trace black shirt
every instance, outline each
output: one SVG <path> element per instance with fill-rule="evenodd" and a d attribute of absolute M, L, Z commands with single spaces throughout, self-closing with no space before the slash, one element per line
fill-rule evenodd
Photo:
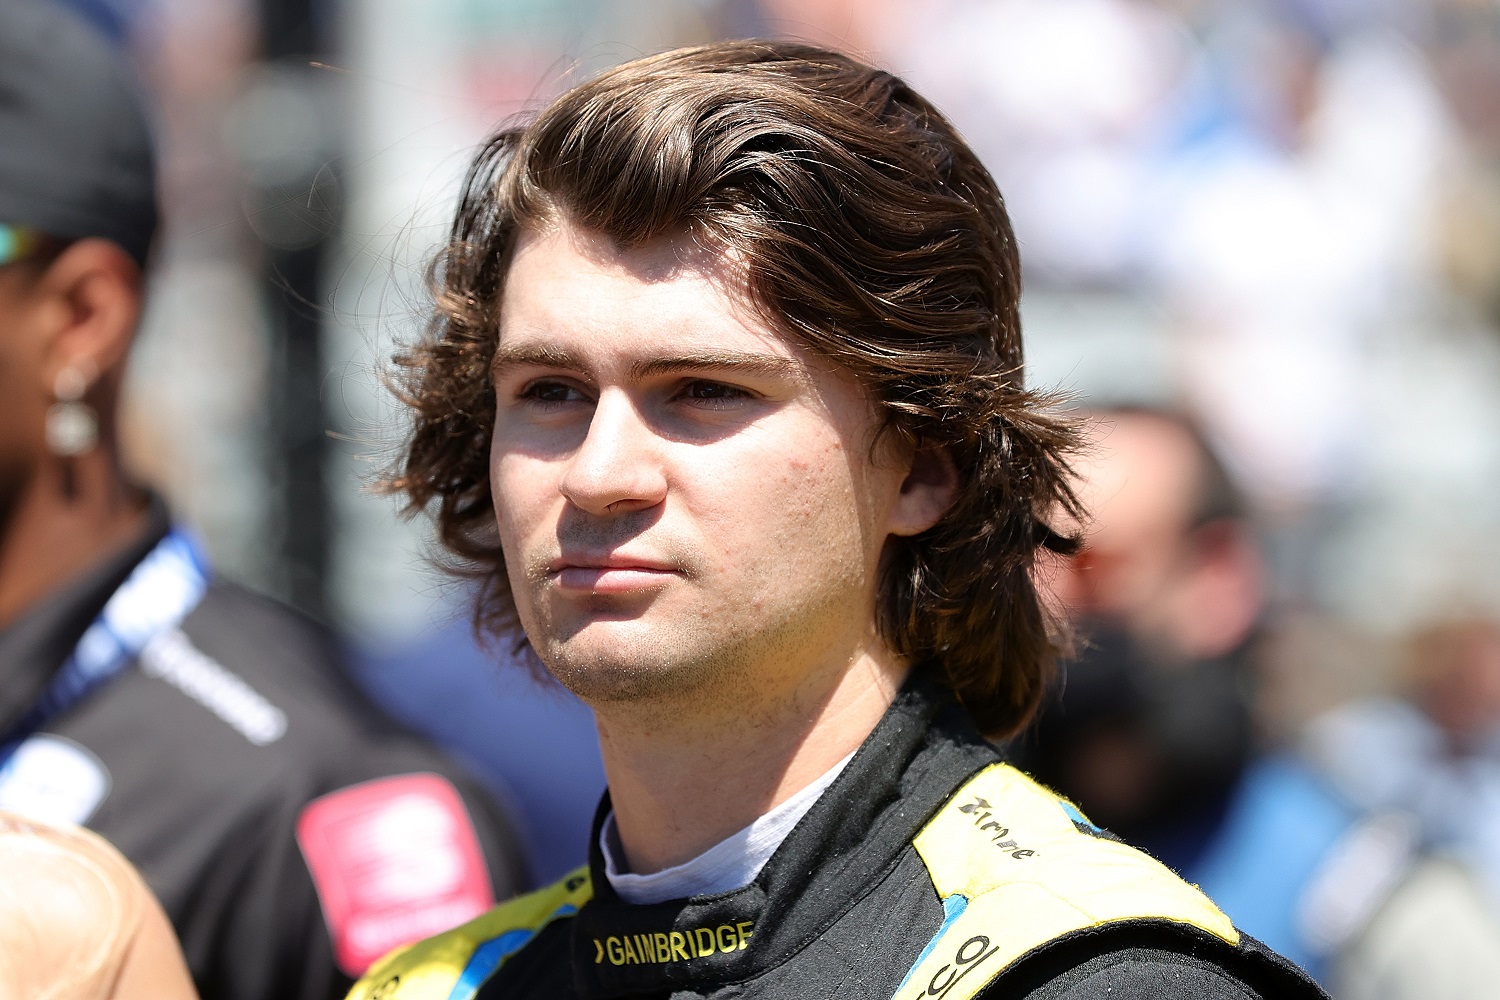
<path fill-rule="evenodd" d="M 439 931 L 526 887 L 518 839 L 490 796 L 438 752 L 380 715 L 346 680 L 329 634 L 283 605 L 217 580 L 177 629 L 167 629 L 128 670 L 46 725 L 0 769 L 0 807 L 86 825 L 111 841 L 140 869 L 173 921 L 203 1000 L 312 1000 L 340 996 L 369 960 L 396 943 Z M 35 702 L 104 605 L 170 528 L 165 509 L 153 502 L 145 535 L 38 605 L 0 634 L 0 732 L 8 731 Z"/>
<path fill-rule="evenodd" d="M 1210 902 L 1167 870 L 1089 823 L 1072 806 L 1004 764 L 945 690 L 918 674 L 906 685 L 870 736 L 749 885 L 732 892 L 639 906 L 622 900 L 609 885 L 596 833 L 610 803 L 601 804 L 589 866 L 551 886 L 380 963 L 356 987 L 350 1000 L 661 1000 L 844 997 L 868 1000 L 923 997 L 1034 1000 L 1144 1000 L 1178 996 L 1200 1000 L 1314 1000 L 1324 995 L 1304 973 L 1234 928 Z"/>

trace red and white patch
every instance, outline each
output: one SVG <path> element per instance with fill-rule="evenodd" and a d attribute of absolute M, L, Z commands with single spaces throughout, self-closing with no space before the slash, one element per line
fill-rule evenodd
<path fill-rule="evenodd" d="M 339 967 L 356 978 L 391 949 L 449 929 L 493 907 L 494 896 L 477 836 L 458 792 L 448 780 L 433 774 L 413 774 L 364 782 L 323 796 L 306 806 L 298 819 L 297 838 L 320 898 Z"/>

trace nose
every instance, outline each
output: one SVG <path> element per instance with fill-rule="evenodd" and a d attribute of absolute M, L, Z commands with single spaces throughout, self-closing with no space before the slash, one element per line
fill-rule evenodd
<path fill-rule="evenodd" d="M 644 510 L 662 502 L 666 492 L 666 480 L 657 447 L 659 440 L 624 392 L 607 390 L 602 392 L 595 406 L 585 438 L 570 460 L 560 483 L 560 490 L 568 501 L 585 512 L 599 516 Z"/>

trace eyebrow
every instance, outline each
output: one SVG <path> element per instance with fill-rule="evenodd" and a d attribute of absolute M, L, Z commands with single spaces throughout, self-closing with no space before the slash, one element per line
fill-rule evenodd
<path fill-rule="evenodd" d="M 649 359 L 632 364 L 630 373 L 633 379 L 643 379 L 665 375 L 709 371 L 725 371 L 746 375 L 801 380 L 803 367 L 793 359 L 769 354 L 704 352 L 696 354 Z"/>
<path fill-rule="evenodd" d="M 775 355 L 744 352 L 703 352 L 639 360 L 630 366 L 630 378 L 637 380 L 667 375 L 709 371 L 735 373 L 751 376 L 781 378 L 800 381 L 805 377 L 802 365 L 796 360 Z M 522 345 L 497 348 L 491 365 L 492 373 L 497 375 L 509 369 L 520 367 L 551 368 L 585 374 L 588 368 L 578 356 L 567 350 L 541 345 Z"/>
<path fill-rule="evenodd" d="M 502 345 L 496 349 L 491 362 L 491 375 L 497 375 L 509 369 L 519 367 L 535 367 L 560 369 L 581 373 L 585 371 L 585 365 L 574 354 L 562 349 L 541 345 L 507 346 Z"/>

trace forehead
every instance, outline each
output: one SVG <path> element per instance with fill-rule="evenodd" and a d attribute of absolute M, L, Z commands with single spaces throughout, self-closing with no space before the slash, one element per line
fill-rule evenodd
<path fill-rule="evenodd" d="M 506 276 L 499 319 L 500 345 L 508 349 L 529 346 L 561 346 L 599 362 L 694 350 L 770 354 L 799 361 L 803 352 L 749 306 L 743 272 L 731 260 L 683 235 L 622 250 L 606 237 L 563 222 L 521 235 Z"/>
<path fill-rule="evenodd" d="M 1150 533 L 1182 531 L 1187 527 L 1199 471 L 1193 443 L 1186 431 L 1169 421 L 1146 415 L 1114 414 L 1100 421 L 1092 430 L 1090 450 L 1080 465 L 1083 499 L 1095 518 L 1094 533 L 1101 540 L 1126 540 Z"/>

